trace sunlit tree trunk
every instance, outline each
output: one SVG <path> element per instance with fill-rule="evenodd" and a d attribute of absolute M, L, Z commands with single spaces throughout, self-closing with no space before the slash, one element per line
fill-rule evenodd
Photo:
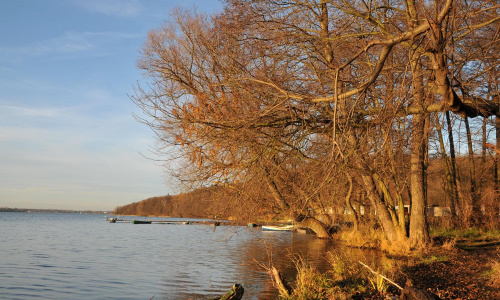
<path fill-rule="evenodd" d="M 425 174 L 424 163 L 426 147 L 426 137 L 425 132 L 427 115 L 423 114 L 419 114 L 412 117 L 411 153 L 410 158 L 410 187 L 412 200 L 410 218 L 410 226 L 409 230 L 410 242 L 413 247 L 424 247 L 430 240 L 428 233 L 428 227 L 426 217 L 426 210 L 425 179 Z M 413 77 L 412 81 L 413 91 L 412 93 L 415 104 L 421 106 L 425 105 L 423 93 L 423 77 L 419 54 L 416 52 L 411 59 Z"/>

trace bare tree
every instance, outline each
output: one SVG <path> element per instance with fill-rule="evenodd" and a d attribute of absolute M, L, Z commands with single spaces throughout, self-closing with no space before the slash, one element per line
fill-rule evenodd
<path fill-rule="evenodd" d="M 479 75 L 469 70 L 478 61 L 484 74 L 498 67 L 493 63 L 498 51 L 498 4 L 494 1 L 398 1 L 394 0 L 366 1 L 321 0 L 313 1 L 228 0 L 223 13 L 208 17 L 189 12 L 177 12 L 175 22 L 151 32 L 144 48 L 139 65 L 151 79 L 150 87 L 140 89 L 134 99 L 148 116 L 141 120 L 151 126 L 158 135 L 159 151 L 185 159 L 186 165 L 176 173 L 180 179 L 206 185 L 212 182 L 233 183 L 248 180 L 262 180 L 282 211 L 298 216 L 308 207 L 323 209 L 333 203 L 325 198 L 325 190 L 338 188 L 346 171 L 356 175 L 355 180 L 361 182 L 389 241 L 407 242 L 403 207 L 405 198 L 411 199 L 410 243 L 415 247 L 425 246 L 429 241 L 425 211 L 427 203 L 426 165 L 431 113 L 450 111 L 464 117 L 489 116 L 499 113 L 496 97 L 487 98 L 481 87 L 472 85 L 457 94 L 458 83 L 471 82 Z M 471 51 L 470 45 L 480 37 L 481 51 Z M 297 180 L 288 181 L 284 176 L 302 179 L 308 186 Z M 307 173 L 310 166 L 314 177 Z M 403 167 L 409 157 L 409 167 Z"/>

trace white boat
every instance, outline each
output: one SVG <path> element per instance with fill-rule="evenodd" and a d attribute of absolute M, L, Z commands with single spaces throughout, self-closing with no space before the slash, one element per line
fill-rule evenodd
<path fill-rule="evenodd" d="M 263 225 L 262 228 L 263 231 L 292 231 L 294 227 L 293 225 L 275 226 L 274 226 L 268 225 L 270 226 Z"/>

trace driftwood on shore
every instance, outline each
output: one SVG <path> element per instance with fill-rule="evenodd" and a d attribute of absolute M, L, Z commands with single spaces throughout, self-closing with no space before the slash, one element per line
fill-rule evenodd
<path fill-rule="evenodd" d="M 292 293 L 292 289 L 274 266 L 272 266 L 268 271 L 270 274 L 276 287 L 279 291 L 280 295 L 284 297 L 285 298 L 289 298 Z"/>
<path fill-rule="evenodd" d="M 243 296 L 244 292 L 244 289 L 242 285 L 240 284 L 234 284 L 230 290 L 224 295 L 222 297 L 218 297 L 211 300 L 241 300 Z"/>

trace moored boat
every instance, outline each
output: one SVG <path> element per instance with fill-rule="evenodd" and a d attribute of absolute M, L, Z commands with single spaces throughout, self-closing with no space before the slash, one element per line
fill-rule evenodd
<path fill-rule="evenodd" d="M 279 226 L 263 225 L 262 228 L 263 231 L 292 231 L 294 227 L 293 225 L 285 225 Z"/>

